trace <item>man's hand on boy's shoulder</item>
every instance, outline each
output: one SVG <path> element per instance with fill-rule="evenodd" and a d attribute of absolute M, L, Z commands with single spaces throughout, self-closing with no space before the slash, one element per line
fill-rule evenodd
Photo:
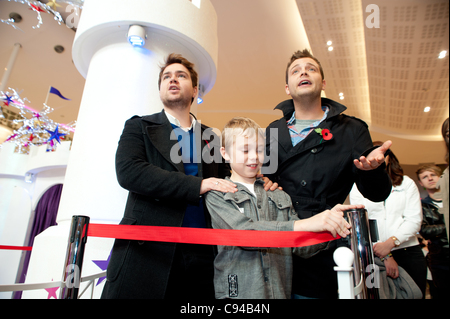
<path fill-rule="evenodd" d="M 275 182 L 275 183 L 270 180 L 270 179 L 266 177 L 262 174 L 258 174 L 257 177 L 258 178 L 262 178 L 264 181 L 264 187 L 265 191 L 274 191 L 277 189 L 282 190 L 282 187 L 279 187 L 278 183 Z"/>
<path fill-rule="evenodd" d="M 209 191 L 214 190 L 226 193 L 230 192 L 233 193 L 237 192 L 237 186 L 233 183 L 230 181 L 224 179 L 214 178 L 209 178 L 207 179 L 203 179 L 201 185 L 200 191 L 200 195 L 202 195 Z"/>

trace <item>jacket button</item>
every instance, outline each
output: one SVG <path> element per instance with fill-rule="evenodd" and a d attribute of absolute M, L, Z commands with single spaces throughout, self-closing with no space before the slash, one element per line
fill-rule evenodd
<path fill-rule="evenodd" d="M 315 148 L 311 150 L 311 153 L 315 154 L 316 152 L 317 154 L 317 148 Z"/>
<path fill-rule="evenodd" d="M 307 184 L 308 183 L 304 180 L 301 181 L 301 186 L 305 187 Z"/>

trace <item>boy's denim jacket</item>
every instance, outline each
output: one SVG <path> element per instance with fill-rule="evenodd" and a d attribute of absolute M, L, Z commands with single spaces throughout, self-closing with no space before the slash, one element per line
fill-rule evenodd
<path fill-rule="evenodd" d="M 215 270 L 214 282 L 216 298 L 265 299 L 280 299 L 291 298 L 292 274 L 292 252 L 306 258 L 310 257 L 327 247 L 328 242 L 319 245 L 297 248 L 279 248 L 218 246 L 218 254 L 214 262 Z M 233 193 L 224 193 L 216 191 L 209 192 L 206 196 L 206 204 L 211 215 L 213 228 L 222 229 L 256 230 L 273 231 L 294 231 L 294 221 L 299 219 L 293 209 L 291 199 L 285 192 L 278 190 L 266 192 L 263 187 L 264 181 L 258 178 L 254 185 L 257 198 L 243 185 L 236 183 L 239 192 Z"/>

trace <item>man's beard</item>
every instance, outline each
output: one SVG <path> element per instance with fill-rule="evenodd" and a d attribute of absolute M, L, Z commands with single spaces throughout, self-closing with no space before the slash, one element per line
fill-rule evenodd
<path fill-rule="evenodd" d="M 192 99 L 190 98 L 182 97 L 178 97 L 180 98 L 172 99 L 165 99 L 163 102 L 164 106 L 170 109 L 184 109 L 190 107 Z"/>

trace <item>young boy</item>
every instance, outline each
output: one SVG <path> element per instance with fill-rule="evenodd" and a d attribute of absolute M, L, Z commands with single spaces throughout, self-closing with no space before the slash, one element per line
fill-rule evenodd
<path fill-rule="evenodd" d="M 222 136 L 222 144 L 221 153 L 225 160 L 229 162 L 233 173 L 229 179 L 237 185 L 239 191 L 235 193 L 224 193 L 216 191 L 210 191 L 206 196 L 206 204 L 211 215 L 213 228 L 224 229 L 286 231 L 308 231 L 315 232 L 330 231 L 336 238 L 336 233 L 345 238 L 349 233 L 350 226 L 343 218 L 343 211 L 349 209 L 360 208 L 364 206 L 348 206 L 338 205 L 332 209 L 305 220 L 299 220 L 292 206 L 291 199 L 285 192 L 278 190 L 267 192 L 263 189 L 263 181 L 257 175 L 264 161 L 265 145 L 264 134 L 256 122 L 250 119 L 237 117 L 232 119 L 225 127 Z M 215 272 L 214 282 L 216 299 L 229 298 L 256 299 L 263 298 L 280 299 L 291 298 L 292 274 L 292 248 L 249 248 L 229 246 L 219 246 L 217 255 L 214 262 Z M 327 242 L 309 247 L 295 248 L 294 252 L 306 258 L 311 256 L 327 246 Z"/>

